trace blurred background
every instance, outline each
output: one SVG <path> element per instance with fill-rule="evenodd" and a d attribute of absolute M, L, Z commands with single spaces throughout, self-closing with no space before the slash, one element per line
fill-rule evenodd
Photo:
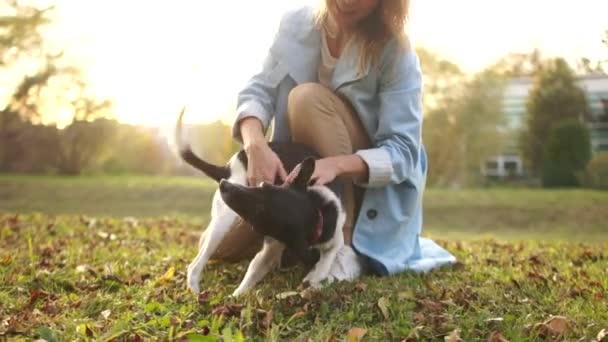
<path fill-rule="evenodd" d="M 187 132 L 197 153 L 212 161 L 223 164 L 238 147 L 229 137 L 237 92 L 260 67 L 284 11 L 303 5 L 315 5 L 316 0 L 199 2 L 182 0 L 137 2 L 57 0 L 0 0 L 0 211 L 155 216 L 170 214 L 206 215 L 213 184 L 204 179 L 186 176 L 200 175 L 175 157 L 171 145 L 172 126 L 181 107 L 187 105 Z M 440 232 L 571 231 L 581 225 L 603 237 L 607 231 L 608 209 L 608 164 L 608 2 L 598 0 L 572 1 L 413 0 L 408 32 L 419 55 L 425 77 L 423 138 L 429 157 L 428 193 L 425 204 L 429 229 Z"/>

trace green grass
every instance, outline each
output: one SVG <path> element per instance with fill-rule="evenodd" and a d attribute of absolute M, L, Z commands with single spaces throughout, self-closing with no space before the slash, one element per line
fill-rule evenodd
<path fill-rule="evenodd" d="M 580 190 L 496 189 L 471 189 L 455 191 L 429 188 L 425 193 L 424 233 L 432 235 L 462 239 L 493 237 L 512 240 L 525 239 L 594 241 L 608 239 L 608 192 Z M 100 217 L 123 217 L 127 216 L 157 218 L 165 216 L 193 219 L 202 224 L 207 224 L 212 195 L 217 185 L 205 178 L 181 177 L 147 177 L 143 176 L 111 177 L 51 177 L 0 175 L 0 211 L 28 213 L 38 212 L 54 214 L 86 215 Z"/>
<path fill-rule="evenodd" d="M 355 282 L 333 284 L 316 293 L 302 292 L 299 286 L 305 269 L 271 273 L 255 290 L 236 300 L 228 297 L 244 275 L 247 263 L 232 264 L 210 263 L 202 278 L 204 293 L 199 296 L 186 292 L 185 269 L 194 255 L 201 226 L 208 220 L 209 202 L 215 185 L 204 180 L 187 178 L 123 177 L 95 177 L 83 178 L 0 176 L 0 233 L 0 339 L 29 340 L 42 337 L 48 340 L 136 340 L 140 339 L 212 341 L 219 340 L 342 341 L 353 327 L 366 329 L 364 341 L 441 340 L 458 329 L 462 341 L 485 340 L 498 331 L 510 341 L 530 341 L 549 339 L 551 334 L 563 333 L 562 339 L 592 341 L 602 329 L 608 329 L 608 243 L 606 238 L 608 193 L 566 190 L 553 191 L 500 189 L 455 191 L 429 189 L 425 201 L 425 230 L 459 258 L 459 264 L 423 275 L 407 273 L 383 278 L 366 276 Z M 566 317 L 567 329 L 559 328 L 560 319 L 547 323 L 551 315 Z"/>

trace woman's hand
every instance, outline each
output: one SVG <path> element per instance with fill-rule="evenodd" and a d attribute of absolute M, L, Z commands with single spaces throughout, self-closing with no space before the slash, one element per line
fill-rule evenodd
<path fill-rule="evenodd" d="M 358 155 L 352 154 L 354 155 L 343 155 L 323 158 L 315 161 L 315 167 L 310 183 L 314 185 L 324 185 L 331 182 L 338 176 L 346 176 L 366 179 L 368 171 L 365 162 Z M 291 184 L 296 178 L 300 170 L 300 165 L 297 165 L 287 177 L 285 181 L 286 184 Z"/>
<path fill-rule="evenodd" d="M 319 159 L 315 161 L 315 168 L 309 182 L 312 185 L 324 185 L 331 182 L 339 175 L 339 171 L 336 157 L 326 157 L 328 158 Z M 298 164 L 287 177 L 285 181 L 286 184 L 290 184 L 294 182 L 300 171 L 300 166 L 302 165 Z"/>
<path fill-rule="evenodd" d="M 263 132 L 262 124 L 256 117 L 247 117 L 240 122 L 240 129 L 244 145 L 244 149 L 248 157 L 247 176 L 247 181 L 250 186 L 257 186 L 260 182 L 265 181 L 273 184 L 277 176 L 284 181 L 287 175 L 283 165 L 279 158 L 268 145 Z"/>
<path fill-rule="evenodd" d="M 277 176 L 283 181 L 287 178 L 287 174 L 281 161 L 274 151 L 269 147 L 267 142 L 265 140 L 258 142 L 252 143 L 245 146 L 245 151 L 248 157 L 247 178 L 248 184 L 251 186 L 256 186 L 263 181 L 273 184 Z"/>
<path fill-rule="evenodd" d="M 315 168 L 313 173 L 311 177 L 311 183 L 315 185 L 324 185 L 333 181 L 339 174 L 338 161 L 332 157 L 320 159 L 315 161 Z"/>

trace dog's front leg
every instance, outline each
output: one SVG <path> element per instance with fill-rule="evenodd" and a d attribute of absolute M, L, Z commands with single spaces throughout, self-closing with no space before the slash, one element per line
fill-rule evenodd
<path fill-rule="evenodd" d="M 216 216 L 212 218 L 206 230 L 204 240 L 200 245 L 198 253 L 194 260 L 189 264 L 187 272 L 187 286 L 193 293 L 200 293 L 200 275 L 209 259 L 214 253 L 226 234 L 234 225 L 238 217 L 237 214 L 228 208 L 227 209 L 223 211 Z"/>
<path fill-rule="evenodd" d="M 273 239 L 269 238 L 265 238 L 262 250 L 256 254 L 256 255 L 249 265 L 244 278 L 238 287 L 233 293 L 232 296 L 238 296 L 251 288 L 261 280 L 265 275 L 279 264 L 281 255 L 284 249 L 284 245 Z"/>
<path fill-rule="evenodd" d="M 316 287 L 320 287 L 320 283 L 328 277 L 331 267 L 333 263 L 336 258 L 338 252 L 342 246 L 342 244 L 336 244 L 326 249 L 322 249 L 319 261 L 318 261 L 314 267 L 307 275 L 302 282 L 308 282 L 311 286 Z"/>

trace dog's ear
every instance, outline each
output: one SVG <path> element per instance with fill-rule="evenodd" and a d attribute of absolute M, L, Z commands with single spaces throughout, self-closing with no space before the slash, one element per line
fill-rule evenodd
<path fill-rule="evenodd" d="M 307 157 L 300 163 L 299 167 L 300 169 L 298 174 L 294 180 L 291 186 L 297 190 L 306 191 L 307 187 L 314 172 L 315 168 L 315 159 L 311 157 Z"/>

